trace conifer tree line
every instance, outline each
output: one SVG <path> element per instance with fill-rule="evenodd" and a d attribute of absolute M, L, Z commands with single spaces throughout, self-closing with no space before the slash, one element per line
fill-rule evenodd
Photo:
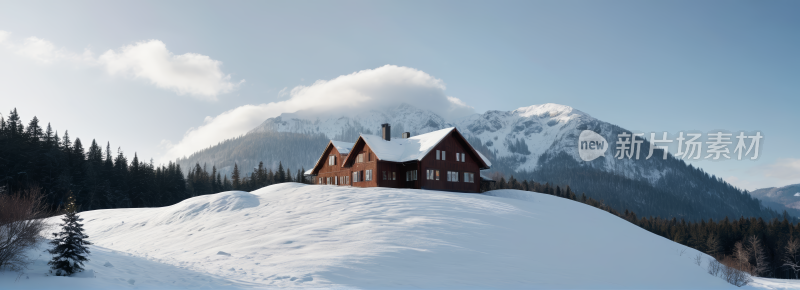
<path fill-rule="evenodd" d="M 683 219 L 697 222 L 711 218 L 718 220 L 728 217 L 735 218 L 740 216 L 751 217 L 760 217 L 766 220 L 783 217 L 781 213 L 763 205 L 760 200 L 753 197 L 746 191 L 737 188 L 721 179 L 671 156 L 664 163 L 671 164 L 662 168 L 669 168 L 655 185 L 648 181 L 633 179 L 581 163 L 562 151 L 556 155 L 545 153 L 540 156 L 540 166 L 531 172 L 518 172 L 512 173 L 520 179 L 547 181 L 553 184 L 570 185 L 573 190 L 583 192 L 597 200 L 601 200 L 615 208 L 626 208 L 646 216 Z M 503 170 L 498 166 L 493 166 L 493 170 Z M 592 162 L 604 162 L 599 159 Z"/>
<path fill-rule="evenodd" d="M 277 171 L 265 170 L 262 164 L 250 174 L 240 173 L 238 167 L 230 179 L 214 170 L 210 173 L 198 165 L 190 169 L 186 179 L 179 164 L 170 162 L 166 165 L 154 166 L 152 159 L 147 162 L 140 160 L 136 152 L 131 160 L 119 147 L 114 151 L 109 142 L 103 147 L 93 139 L 87 149 L 80 138 L 72 139 L 66 130 L 62 136 L 49 125 L 43 126 L 35 115 L 25 126 L 15 108 L 6 116 L 0 116 L 0 194 L 16 192 L 33 187 L 41 188 L 44 193 L 46 203 L 53 209 L 65 206 L 70 192 L 74 195 L 80 211 L 100 209 L 138 207 L 155 207 L 171 205 L 193 196 L 234 189 L 251 190 L 274 183 L 302 180 L 302 172 L 292 173 L 281 166 Z"/>
<path fill-rule="evenodd" d="M 187 190 L 191 196 L 210 194 L 224 191 L 235 190 L 250 191 L 274 184 L 288 182 L 309 183 L 308 179 L 304 176 L 304 168 L 293 172 L 288 168 L 285 169 L 280 161 L 277 170 L 268 169 L 264 166 L 263 162 L 259 162 L 258 166 L 254 168 L 252 172 L 248 174 L 243 174 L 239 168 L 238 164 L 234 163 L 234 167 L 230 180 L 227 175 L 223 175 L 217 171 L 216 166 L 212 166 L 211 172 L 206 171 L 207 166 L 201 166 L 198 162 L 189 171 L 187 177 Z"/>
<path fill-rule="evenodd" d="M 232 177 L 234 165 L 244 172 L 251 172 L 253 168 L 257 168 L 261 162 L 263 167 L 275 170 L 281 165 L 285 168 L 289 167 L 295 169 L 314 164 L 319 159 L 321 151 L 330 140 L 322 134 L 304 134 L 284 132 L 251 132 L 245 135 L 223 141 L 216 145 L 196 152 L 187 157 L 174 160 L 187 172 L 190 168 L 196 168 L 197 164 L 210 166 L 215 165 L 216 171 L 222 175 Z M 206 168 L 207 171 L 213 171 L 212 168 Z"/>
<path fill-rule="evenodd" d="M 632 211 L 626 209 L 621 212 L 602 201 L 591 198 L 582 193 L 578 195 L 568 186 L 562 187 L 525 180 L 519 181 L 512 176 L 507 181 L 503 176 L 493 185 L 483 186 L 482 191 L 498 189 L 514 189 L 537 192 L 556 196 L 580 202 L 613 214 L 650 232 L 691 248 L 695 249 L 714 257 L 723 264 L 749 273 L 756 276 L 772 278 L 795 279 L 800 278 L 800 223 L 791 223 L 792 217 L 786 212 L 779 218 L 773 218 L 767 221 L 759 217 L 732 219 L 726 217 L 717 221 L 710 219 L 697 222 L 674 218 L 668 219 L 656 217 L 639 217 Z"/>

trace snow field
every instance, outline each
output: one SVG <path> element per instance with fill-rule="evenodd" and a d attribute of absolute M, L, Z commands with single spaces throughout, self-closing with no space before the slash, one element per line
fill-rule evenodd
<path fill-rule="evenodd" d="M 47 285 L 67 285 L 82 289 L 123 288 L 149 289 L 160 288 L 194 288 L 239 289 L 243 288 L 444 289 L 731 289 L 736 287 L 706 273 L 707 255 L 699 267 L 692 261 L 697 252 L 645 231 L 615 216 L 580 203 L 542 194 L 510 190 L 492 191 L 488 195 L 405 189 L 343 187 L 289 183 L 266 187 L 251 193 L 234 191 L 192 198 L 172 206 L 160 208 L 100 210 L 81 213 L 89 239 L 94 244 L 87 268 L 93 270 L 95 278 L 44 277 L 48 255 L 44 254 L 27 272 L 32 277 L 14 282 L 15 273 L 0 272 L 0 285 L 21 289 L 45 289 Z M 757 281 L 764 289 L 783 284 L 762 279 Z"/>

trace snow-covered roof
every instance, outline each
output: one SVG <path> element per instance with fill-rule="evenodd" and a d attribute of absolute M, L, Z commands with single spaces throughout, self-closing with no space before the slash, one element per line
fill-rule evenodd
<path fill-rule="evenodd" d="M 482 173 L 481 172 L 480 177 L 481 179 L 485 181 L 494 181 L 493 179 L 487 176 Z"/>
<path fill-rule="evenodd" d="M 475 150 L 475 151 L 486 164 L 490 167 L 492 166 L 492 164 L 487 157 L 486 157 L 481 153 L 477 150 Z"/>
<path fill-rule="evenodd" d="M 330 140 L 329 145 L 331 145 L 338 150 L 340 154 L 349 154 L 350 150 L 354 147 L 354 143 Z M 307 175 L 311 175 L 312 174 L 314 169 L 319 165 L 322 160 L 322 158 L 325 156 L 321 156 L 312 168 L 308 170 L 303 174 Z M 327 151 L 327 147 L 326 145 L 326 149 Z"/>
<path fill-rule="evenodd" d="M 400 139 L 394 139 L 390 141 L 386 141 L 382 137 L 373 135 L 360 135 L 380 160 L 396 162 L 418 161 L 425 157 L 436 145 L 440 143 L 442 139 L 455 129 L 455 126 L 408 138 Z M 489 167 L 491 164 L 487 158 L 478 152 L 478 154 Z"/>
<path fill-rule="evenodd" d="M 348 154 L 355 144 L 353 143 L 338 141 L 331 140 L 330 142 L 332 143 L 334 147 L 338 150 L 340 154 Z"/>

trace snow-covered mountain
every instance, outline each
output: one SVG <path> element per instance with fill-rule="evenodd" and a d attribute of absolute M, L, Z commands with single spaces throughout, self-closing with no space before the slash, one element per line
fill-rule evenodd
<path fill-rule="evenodd" d="M 378 134 L 383 123 L 389 123 L 392 127 L 392 135 L 398 137 L 404 132 L 411 132 L 417 135 L 453 126 L 453 124 L 447 122 L 441 117 L 430 111 L 422 110 L 407 104 L 385 110 L 376 110 L 352 112 L 345 112 L 329 115 L 323 119 L 316 117 L 302 117 L 310 115 L 304 112 L 290 113 L 285 113 L 278 117 L 268 119 L 263 123 L 248 133 L 273 132 L 288 132 L 308 134 L 322 133 L 331 139 L 353 143 L 359 134 Z"/>
<path fill-rule="evenodd" d="M 0 286 L 21 289 L 271 289 L 294 288 L 319 289 L 740 289 L 706 272 L 709 256 L 653 234 L 611 214 L 581 203 L 544 194 L 511 190 L 492 191 L 485 195 L 409 189 L 360 188 L 284 183 L 249 192 L 233 191 L 195 197 L 169 207 L 101 210 L 82 212 L 86 231 L 92 244 L 87 270 L 78 277 L 46 277 L 48 254 L 41 255 L 42 248 L 29 254 L 37 261 L 19 276 L 14 272 L 0 272 Z M 755 282 L 745 288 L 770 287 L 774 279 L 754 278 Z M 696 265 L 693 258 L 700 254 L 701 265 Z"/>
<path fill-rule="evenodd" d="M 750 192 L 751 195 L 763 201 L 765 205 L 769 206 L 779 211 L 786 210 L 791 214 L 800 215 L 800 184 L 796 184 L 792 185 L 789 185 L 782 187 L 763 188 Z"/>
<path fill-rule="evenodd" d="M 582 162 L 577 151 L 578 136 L 582 130 L 588 129 L 593 130 L 602 135 L 608 140 L 616 140 L 616 134 L 623 130 L 619 127 L 598 120 L 585 113 L 568 106 L 549 103 L 519 108 L 512 111 L 490 111 L 449 122 L 432 112 L 406 104 L 385 110 L 371 110 L 352 114 L 348 112 L 323 118 L 303 118 L 304 112 L 285 114 L 267 120 L 259 126 L 253 129 L 250 133 L 266 132 L 289 132 L 307 134 L 320 133 L 333 140 L 352 142 L 361 134 L 379 134 L 381 124 L 388 123 L 392 126 L 392 137 L 399 137 L 402 132 L 411 132 L 414 136 L 449 127 L 457 127 L 465 136 L 477 138 L 481 144 L 487 148 L 491 156 L 513 172 L 530 171 L 537 169 L 544 154 L 557 155 L 563 152 Z M 645 179 L 655 183 L 664 173 L 662 168 L 653 167 L 651 162 L 614 159 L 614 150 L 608 150 L 605 157 L 591 164 L 595 167 L 634 179 Z"/>
<path fill-rule="evenodd" d="M 779 203 L 791 208 L 800 209 L 800 184 L 795 184 L 778 188 L 774 187 L 755 190 L 750 194 L 760 199 L 767 200 Z"/>
<path fill-rule="evenodd" d="M 214 165 L 224 174 L 229 174 L 236 162 L 240 168 L 252 168 L 262 161 L 269 167 L 277 168 L 278 162 L 294 170 L 313 166 L 329 139 L 354 143 L 360 134 L 379 134 L 382 123 L 391 123 L 393 138 L 399 138 L 404 131 L 417 135 L 449 127 L 457 127 L 472 145 L 491 160 L 493 165 L 491 171 L 521 180 L 531 180 L 564 186 L 569 185 L 575 191 L 603 201 L 621 211 L 627 209 L 643 216 L 654 216 L 684 218 L 692 220 L 714 218 L 749 216 L 770 219 L 781 215 L 764 207 L 755 199 L 720 179 L 671 156 L 664 161 L 660 150 L 654 151 L 654 158 L 646 159 L 650 147 L 648 142 L 641 143 L 640 159 L 615 159 L 615 143 L 618 134 L 631 131 L 595 118 L 586 113 L 565 105 L 553 104 L 534 105 L 510 111 L 488 111 L 482 114 L 475 114 L 458 120 L 448 121 L 433 112 L 407 104 L 381 110 L 343 112 L 328 112 L 323 115 L 303 111 L 268 119 L 242 137 L 227 141 L 178 161 L 182 168 L 196 167 L 195 163 Z M 608 149 L 603 156 L 588 163 L 579 158 L 578 139 L 583 130 L 590 130 L 604 137 L 608 142 Z"/>

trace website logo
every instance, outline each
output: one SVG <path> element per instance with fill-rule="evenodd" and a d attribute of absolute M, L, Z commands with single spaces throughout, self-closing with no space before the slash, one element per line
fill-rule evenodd
<path fill-rule="evenodd" d="M 608 148 L 608 143 L 604 137 L 590 130 L 583 130 L 579 137 L 579 154 L 581 159 L 585 161 L 591 161 L 595 159 L 604 155 Z"/>

